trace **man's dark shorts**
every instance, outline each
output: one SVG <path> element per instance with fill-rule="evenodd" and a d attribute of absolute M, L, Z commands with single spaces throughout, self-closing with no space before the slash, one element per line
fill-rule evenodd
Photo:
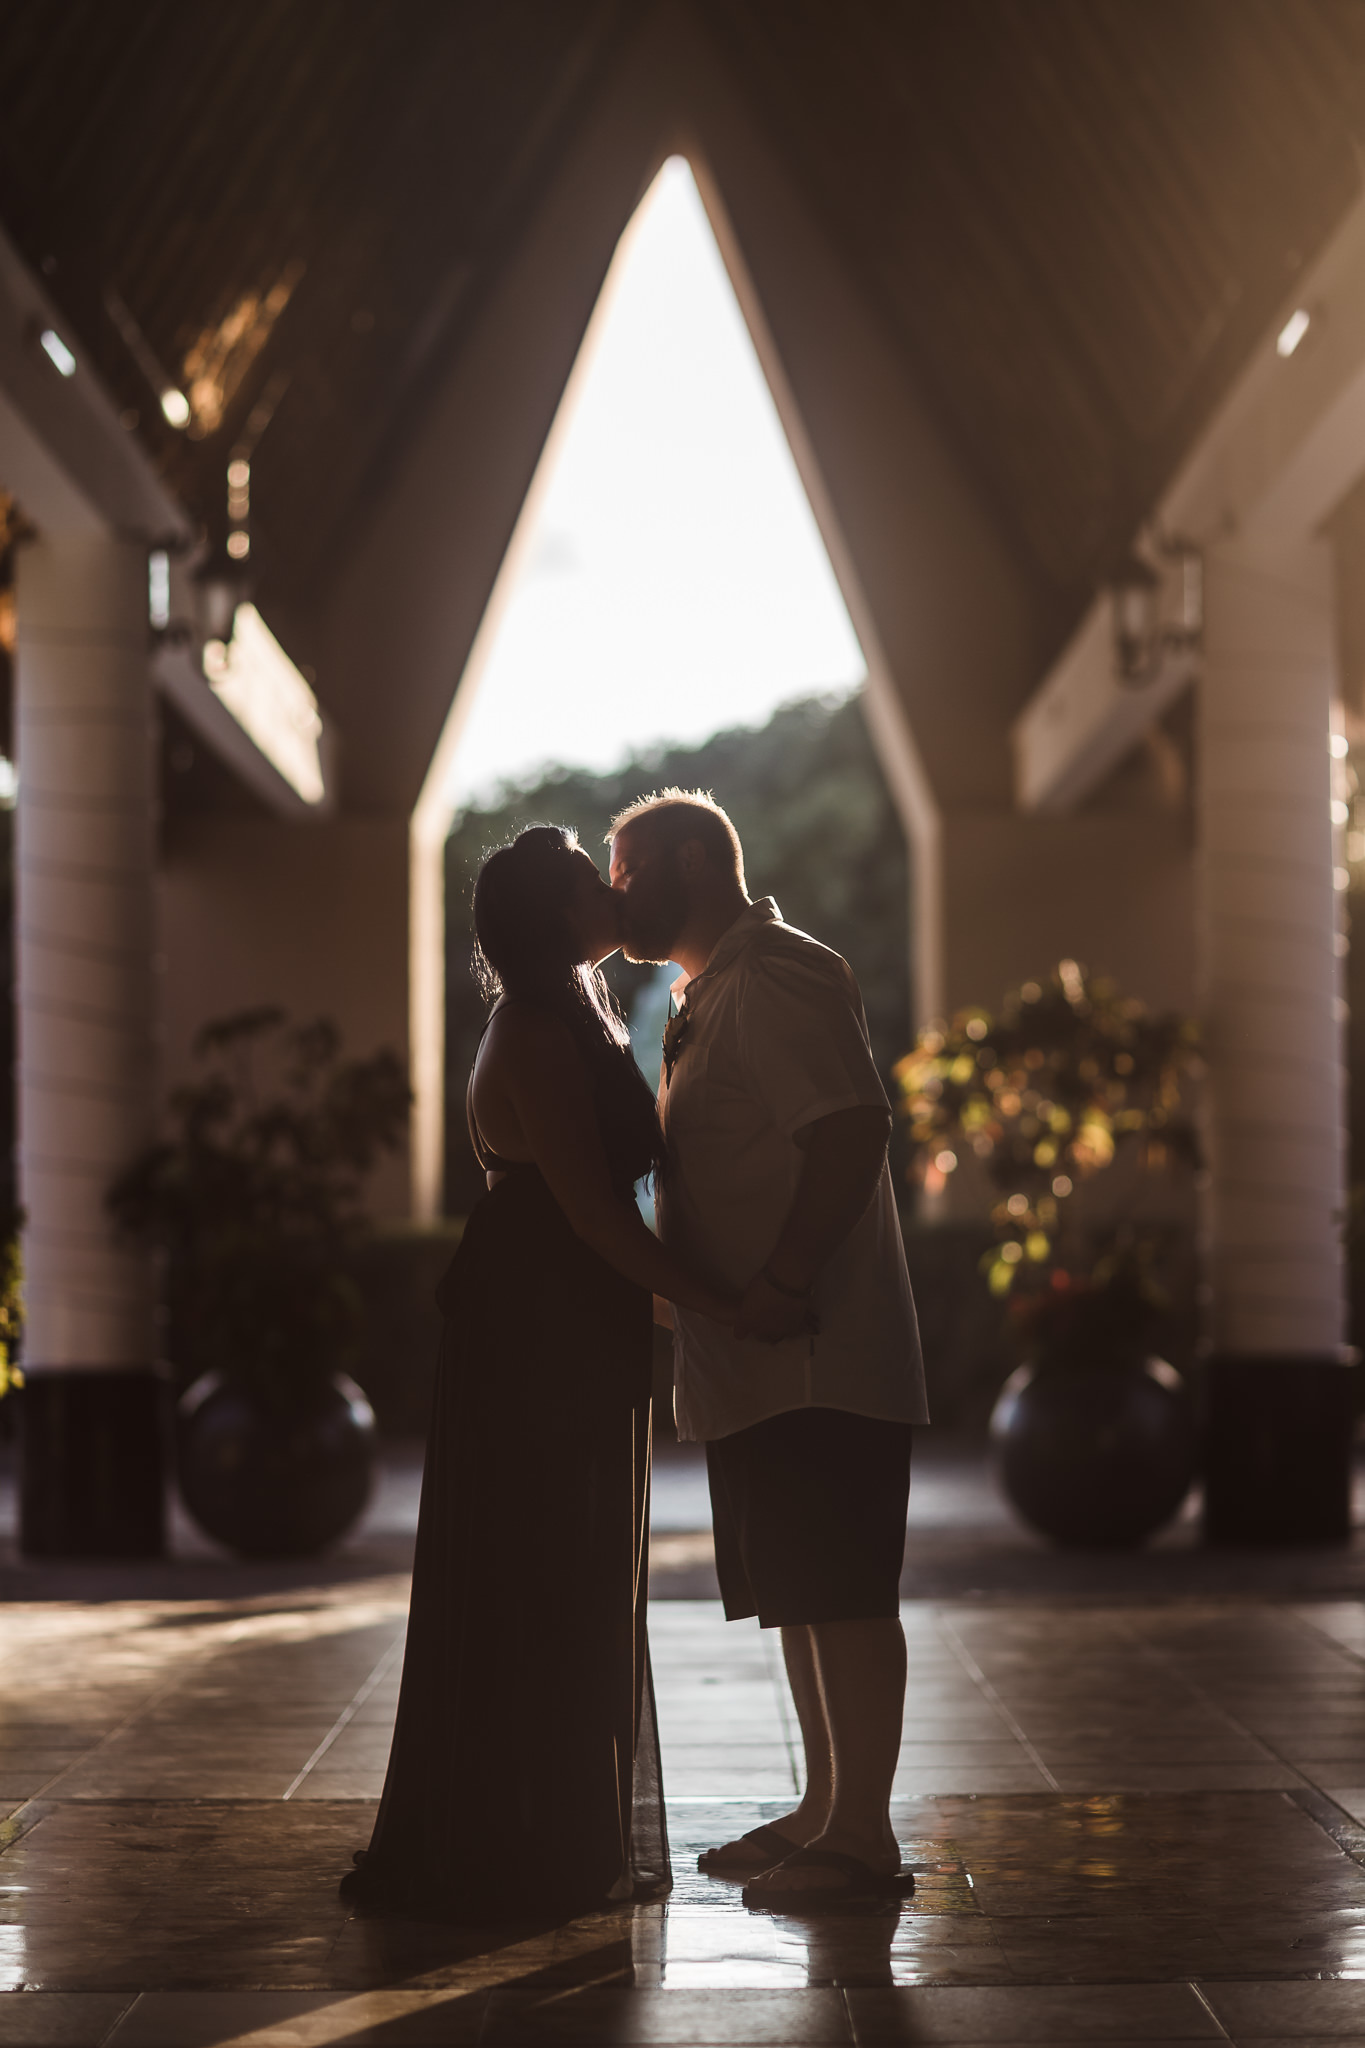
<path fill-rule="evenodd" d="M 706 1444 L 717 1570 L 727 1620 L 757 1615 L 763 1628 L 897 1616 L 906 1533 L 913 1427 L 827 1408 L 804 1408 L 785 1412 Z"/>

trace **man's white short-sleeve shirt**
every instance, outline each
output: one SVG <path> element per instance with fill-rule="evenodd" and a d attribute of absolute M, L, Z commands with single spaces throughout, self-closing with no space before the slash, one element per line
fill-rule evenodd
<path fill-rule="evenodd" d="M 663 1240 L 713 1285 L 735 1292 L 747 1285 L 771 1255 L 796 1189 L 804 1157 L 796 1134 L 825 1115 L 860 1105 L 889 1106 L 873 1060 L 857 980 L 842 957 L 783 922 L 771 897 L 750 904 L 719 942 L 701 974 L 675 982 L 673 996 L 687 1018 L 671 1076 L 661 1074 L 659 1102 L 670 1164 L 658 1207 Z M 745 1339 L 697 1312 L 675 1308 L 675 1401 L 679 1433 L 685 1440 L 719 1438 L 778 1413 L 805 1406 L 826 1406 L 898 1422 L 928 1421 L 917 1327 L 889 1167 L 884 1167 L 873 1202 L 818 1276 L 814 1292 L 820 1333 L 769 1345 Z"/>

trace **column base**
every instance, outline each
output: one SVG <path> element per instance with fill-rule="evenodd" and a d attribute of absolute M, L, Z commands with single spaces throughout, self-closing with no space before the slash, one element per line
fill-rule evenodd
<path fill-rule="evenodd" d="M 80 1370 L 44 1372 L 30 1372 L 19 1399 L 21 1478 L 20 1549 L 34 1558 L 130 1559 L 155 1557 L 164 1553 L 165 1383 L 151 1370 Z"/>
<path fill-rule="evenodd" d="M 1351 1535 L 1352 1444 L 1359 1399 L 1358 1368 L 1314 1357 L 1221 1355 L 1209 1359 L 1206 1369 L 1204 1536 L 1212 1544 L 1280 1545 L 1345 1543 Z"/>

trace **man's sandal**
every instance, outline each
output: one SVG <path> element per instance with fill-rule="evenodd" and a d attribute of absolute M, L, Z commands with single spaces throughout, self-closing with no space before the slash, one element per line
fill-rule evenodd
<path fill-rule="evenodd" d="M 914 1877 L 910 1872 L 881 1873 L 851 1854 L 809 1846 L 798 1850 L 743 1888 L 742 1903 L 751 1910 L 800 1913 L 837 1906 L 847 1902 L 887 1902 L 905 1897 L 914 1892 Z M 843 1882 L 804 1887 L 781 1887 L 767 1882 L 779 1869 L 821 1869 L 840 1874 Z"/>
<path fill-rule="evenodd" d="M 765 1872 L 798 1851 L 800 1846 L 775 1827 L 764 1824 L 746 1833 L 734 1842 L 703 1851 L 698 1858 L 697 1869 L 706 1874 L 721 1875 Z"/>

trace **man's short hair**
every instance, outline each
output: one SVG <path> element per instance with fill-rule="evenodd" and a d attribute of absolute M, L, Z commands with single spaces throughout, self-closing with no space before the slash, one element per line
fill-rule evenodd
<path fill-rule="evenodd" d="M 744 886 L 744 860 L 740 838 L 725 810 L 717 803 L 709 791 L 669 787 L 636 800 L 614 816 L 605 839 L 609 844 L 625 827 L 646 826 L 653 843 L 673 849 L 694 838 L 703 845 L 709 858 Z"/>

